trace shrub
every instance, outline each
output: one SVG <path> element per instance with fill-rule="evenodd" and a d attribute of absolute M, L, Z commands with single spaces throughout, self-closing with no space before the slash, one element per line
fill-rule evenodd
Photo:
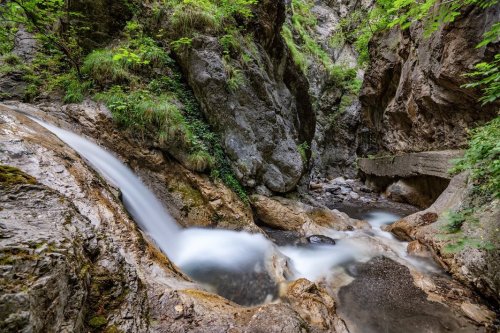
<path fill-rule="evenodd" d="M 127 128 L 137 130 L 143 135 L 147 128 L 154 130 L 159 140 L 164 142 L 169 141 L 176 141 L 184 145 L 189 145 L 189 137 L 187 125 L 178 107 L 172 101 L 172 97 L 168 95 L 163 95 L 157 96 L 146 90 L 142 90 L 126 92 L 121 86 L 115 86 L 105 92 L 97 94 L 96 99 L 105 103 L 112 113 L 114 118 L 119 125 Z"/>
<path fill-rule="evenodd" d="M 114 59 L 115 53 L 111 50 L 96 50 L 89 54 L 85 59 L 82 68 L 82 73 L 89 75 L 95 83 L 102 87 L 106 87 L 113 84 L 128 83 L 132 82 L 135 78 L 130 72 L 129 69 L 130 64 L 126 61 L 119 61 Z"/>
<path fill-rule="evenodd" d="M 11 66 L 15 66 L 21 64 L 22 61 L 18 55 L 12 53 L 8 53 L 4 55 L 3 55 L 1 59 L 2 62 Z"/>
<path fill-rule="evenodd" d="M 200 172 L 207 170 L 209 168 L 213 167 L 214 163 L 214 158 L 207 152 L 202 150 L 198 150 L 190 154 L 187 160 L 187 167 L 191 170 L 197 171 Z"/>
<path fill-rule="evenodd" d="M 217 7 L 209 1 L 205 0 L 191 1 L 187 0 L 176 6 L 172 15 L 171 27 L 175 35 L 183 37 L 191 36 L 193 32 L 206 32 L 210 31 L 214 32 L 218 31 L 220 27 L 221 17 L 217 11 Z"/>
<path fill-rule="evenodd" d="M 226 83 L 227 87 L 230 92 L 234 92 L 238 90 L 244 83 L 245 81 L 245 77 L 243 73 L 240 69 L 238 69 L 231 65 L 227 65 L 229 66 L 226 66 L 226 70 L 228 78 Z"/>
<path fill-rule="evenodd" d="M 463 158 L 456 160 L 454 166 L 451 170 L 452 174 L 466 170 L 470 170 L 472 179 L 474 180 L 478 189 L 483 191 L 486 195 L 491 195 L 496 198 L 500 198 L 500 116 L 497 116 L 496 118 L 482 126 L 472 130 L 471 138 L 469 142 L 469 146 L 465 152 Z"/>
<path fill-rule="evenodd" d="M 307 156 L 307 152 L 308 152 L 310 148 L 309 144 L 305 141 L 304 142 L 298 145 L 297 148 L 300 155 L 303 163 L 304 165 L 307 164 L 308 159 Z"/>

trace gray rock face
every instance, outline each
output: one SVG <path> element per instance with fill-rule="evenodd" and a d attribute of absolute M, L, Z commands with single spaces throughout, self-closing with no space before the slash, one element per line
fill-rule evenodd
<path fill-rule="evenodd" d="M 358 132 L 361 121 L 361 108 L 357 97 L 343 90 L 341 86 L 331 78 L 320 61 L 314 57 L 310 57 L 310 66 L 306 74 L 310 87 L 309 92 L 312 98 L 317 121 L 314 141 L 312 146 L 313 152 L 311 167 L 312 176 L 335 176 L 346 175 L 353 178 L 356 174 L 355 162 L 358 143 Z M 368 8 L 372 5 L 370 1 L 316 1 L 311 11 L 318 21 L 312 35 L 330 57 L 335 65 L 355 68 L 357 64 L 357 54 L 353 46 L 347 41 L 343 45 L 332 47 L 330 41 L 338 28 L 339 21 L 353 11 L 363 8 Z M 363 72 L 359 71 L 358 76 L 362 78 Z"/>
<path fill-rule="evenodd" d="M 0 74 L 0 99 L 11 98 L 20 99 L 24 98 L 27 85 L 24 79 L 25 72 L 21 70 L 8 71 L 10 72 Z M 37 44 L 32 34 L 25 30 L 25 28 L 21 26 L 15 35 L 14 46 L 12 53 L 20 58 L 22 62 L 30 63 L 34 57 L 37 50 Z"/>
<path fill-rule="evenodd" d="M 467 136 L 467 129 L 494 117 L 499 104 L 482 106 L 478 101 L 481 92 L 460 87 L 469 81 L 462 75 L 471 71 L 476 63 L 490 60 L 498 50 L 498 43 L 478 49 L 474 47 L 482 40 L 482 35 L 498 20 L 500 5 L 496 5 L 485 10 L 475 7 L 466 8 L 454 23 L 442 27 L 427 39 L 423 37 L 423 30 L 420 24 L 413 25 L 409 30 L 401 31 L 395 28 L 374 38 L 371 43 L 370 50 L 371 63 L 366 73 L 361 95 L 364 119 L 372 131 L 372 140 L 378 143 L 379 148 L 393 152 L 411 152 L 429 150 L 456 149 L 464 146 Z"/>
<path fill-rule="evenodd" d="M 399 177 L 424 176 L 433 176 L 445 179 L 453 178 L 449 172 L 448 172 L 453 165 L 453 160 L 463 156 L 463 151 L 457 150 L 445 150 L 441 151 L 431 151 L 416 153 L 402 154 L 395 156 L 390 156 L 375 158 L 362 158 L 358 160 L 359 169 L 366 174 L 381 177 Z"/>
<path fill-rule="evenodd" d="M 223 59 L 222 49 L 216 38 L 205 36 L 196 37 L 189 48 L 178 53 L 181 65 L 188 76 L 188 80 L 208 120 L 223 138 L 223 145 L 232 162 L 235 173 L 246 186 L 252 187 L 261 184 L 276 192 L 287 192 L 293 189 L 304 172 L 303 162 L 297 146 L 304 142 L 310 142 L 314 129 L 314 115 L 309 112 L 307 120 L 303 116 L 310 106 L 307 99 L 299 101 L 294 91 L 297 81 L 291 72 L 290 59 L 285 52 L 283 42 L 279 34 L 284 17 L 284 3 L 280 1 L 264 1 L 259 7 L 264 15 L 256 15 L 259 20 L 256 25 L 258 43 L 251 45 L 241 45 L 243 53 L 251 56 L 253 60 L 243 63 L 231 60 L 229 66 L 236 68 L 243 74 L 241 84 L 235 89 L 229 89 L 228 84 L 230 77 L 227 60 Z M 251 47 L 255 47 L 258 52 L 252 52 Z"/>

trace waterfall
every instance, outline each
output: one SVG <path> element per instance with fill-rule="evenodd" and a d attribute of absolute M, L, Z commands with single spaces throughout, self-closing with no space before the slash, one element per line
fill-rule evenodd
<path fill-rule="evenodd" d="M 192 229 L 181 229 L 156 197 L 127 166 L 111 153 L 94 143 L 76 134 L 31 117 L 30 118 L 56 135 L 88 161 L 93 168 L 121 190 L 124 206 L 142 230 L 150 236 L 161 250 L 175 263 L 181 267 L 204 264 L 208 264 L 232 268 L 237 268 L 262 259 L 272 248 L 272 243 L 261 235 L 226 230 L 190 228 Z"/>

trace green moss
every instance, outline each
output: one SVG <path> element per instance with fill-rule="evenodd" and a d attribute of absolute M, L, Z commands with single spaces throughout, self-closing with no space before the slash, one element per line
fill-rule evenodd
<path fill-rule="evenodd" d="M 171 190 L 174 192 L 180 193 L 184 202 L 185 202 L 191 207 L 195 207 L 200 206 L 204 204 L 204 199 L 200 191 L 194 188 L 188 184 L 180 181 L 171 184 Z"/>
<path fill-rule="evenodd" d="M 309 152 L 310 148 L 309 144 L 305 141 L 297 146 L 298 151 L 301 157 L 302 161 L 304 165 L 307 164 L 308 159 L 307 154 Z"/>
<path fill-rule="evenodd" d="M 107 320 L 105 317 L 101 316 L 95 316 L 90 319 L 88 323 L 91 327 L 95 328 L 99 328 L 106 325 L 107 324 Z"/>
<path fill-rule="evenodd" d="M 14 264 L 19 261 L 37 261 L 40 257 L 31 250 L 26 248 L 5 248 L 0 253 L 0 265 L 10 265 Z"/>
<path fill-rule="evenodd" d="M 119 329 L 114 325 L 112 325 L 108 326 L 105 330 L 104 333 L 123 333 L 123 331 Z"/>
<path fill-rule="evenodd" d="M 4 185 L 4 186 L 20 184 L 36 184 L 36 179 L 17 168 L 9 166 L 4 165 L 0 165 L 0 184 Z"/>

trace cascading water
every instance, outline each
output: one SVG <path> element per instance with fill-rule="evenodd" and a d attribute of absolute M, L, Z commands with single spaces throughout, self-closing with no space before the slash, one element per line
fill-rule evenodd
<path fill-rule="evenodd" d="M 31 118 L 56 135 L 81 155 L 101 174 L 121 190 L 124 204 L 127 210 L 139 225 L 155 242 L 159 248 L 163 251 L 179 266 L 188 266 L 193 260 L 206 262 L 213 261 L 222 266 L 242 265 L 261 257 L 272 248 L 272 244 L 261 235 L 230 231 L 226 230 L 192 229 L 181 229 L 156 197 L 129 168 L 109 152 L 81 136 L 36 119 Z"/>
<path fill-rule="evenodd" d="M 395 240 L 392 235 L 379 229 L 382 225 L 395 221 L 398 217 L 394 215 L 381 212 L 366 217 L 374 229 L 346 232 L 336 232 L 332 230 L 332 237 L 337 238 L 337 245 L 282 246 L 278 248 L 262 235 L 225 230 L 192 228 L 188 229 L 181 229 L 155 196 L 140 180 L 134 173 L 113 155 L 97 145 L 73 133 L 32 118 L 57 136 L 80 154 L 99 172 L 121 190 L 124 204 L 126 208 L 144 232 L 150 236 L 161 250 L 168 255 L 170 259 L 195 279 L 216 288 L 219 293 L 240 303 L 249 305 L 262 302 L 278 292 L 275 282 L 265 270 L 265 261 L 279 251 L 288 257 L 290 266 L 295 274 L 294 278 L 303 277 L 314 280 L 327 275 L 335 267 L 340 267 L 351 262 L 365 262 L 375 256 L 390 252 L 418 266 L 420 262 L 409 260 L 405 250 L 407 244 Z"/>

